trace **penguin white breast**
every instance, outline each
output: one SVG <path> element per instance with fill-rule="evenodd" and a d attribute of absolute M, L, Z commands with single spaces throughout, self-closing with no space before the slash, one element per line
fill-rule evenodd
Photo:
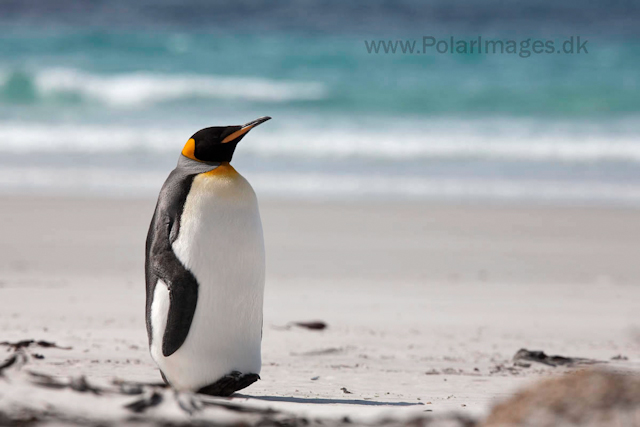
<path fill-rule="evenodd" d="M 168 357 L 162 356 L 162 340 L 152 339 L 152 355 L 171 384 L 178 389 L 196 390 L 214 382 L 232 371 L 259 374 L 261 365 L 261 345 L 265 260 L 262 227 L 255 193 L 249 183 L 229 165 L 221 165 L 213 171 L 198 175 L 194 179 L 181 216 L 179 234 L 172 246 L 177 257 L 194 275 L 198 283 L 198 298 L 194 317 L 185 342 L 177 351 Z M 169 295 L 163 289 L 157 295 Z M 158 314 L 157 319 L 167 321 Z M 158 301 L 157 307 L 161 307 L 163 303 Z"/>

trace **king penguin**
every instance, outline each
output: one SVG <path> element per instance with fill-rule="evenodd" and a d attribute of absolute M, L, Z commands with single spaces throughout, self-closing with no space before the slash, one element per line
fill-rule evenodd
<path fill-rule="evenodd" d="M 251 129 L 270 119 L 263 117 L 241 126 L 209 127 L 196 132 L 185 144 L 176 167 L 170 174 L 161 189 L 146 241 L 145 275 L 146 279 L 146 323 L 151 356 L 157 364 L 164 380 L 175 389 L 220 396 L 228 396 L 258 380 L 261 367 L 261 350 L 265 260 L 262 226 L 256 196 L 249 182 L 229 164 L 237 145 Z"/>

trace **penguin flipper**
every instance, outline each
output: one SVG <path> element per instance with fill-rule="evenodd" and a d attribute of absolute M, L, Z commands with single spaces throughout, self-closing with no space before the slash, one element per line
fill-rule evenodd
<path fill-rule="evenodd" d="M 169 309 L 165 329 L 163 334 L 162 351 L 164 357 L 168 357 L 180 348 L 186 339 L 195 313 L 198 295 L 198 284 L 194 275 L 182 264 L 173 251 L 171 243 L 171 236 L 176 234 L 179 222 L 157 208 L 152 221 L 147 242 L 147 260 L 146 265 L 147 287 L 147 313 L 149 336 L 151 337 L 150 313 L 155 287 L 160 280 L 167 286 L 169 293 Z"/>
<path fill-rule="evenodd" d="M 173 252 L 169 250 L 164 253 L 162 257 L 156 257 L 157 263 L 154 270 L 158 278 L 168 286 L 170 303 L 162 344 L 162 352 L 164 357 L 168 357 L 180 348 L 186 339 L 195 313 L 198 295 L 198 284 L 194 275 L 182 265 Z"/>

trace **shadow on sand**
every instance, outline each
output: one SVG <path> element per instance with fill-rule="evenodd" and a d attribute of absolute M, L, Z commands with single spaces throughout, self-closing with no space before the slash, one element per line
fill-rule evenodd
<path fill-rule="evenodd" d="M 341 399 L 306 398 L 279 396 L 253 396 L 238 394 L 234 394 L 234 397 L 239 397 L 258 400 L 277 402 L 304 403 L 309 404 L 334 404 L 355 405 L 378 406 L 413 406 L 424 405 L 420 402 L 415 403 L 405 402 L 384 402 L 369 400 Z"/>

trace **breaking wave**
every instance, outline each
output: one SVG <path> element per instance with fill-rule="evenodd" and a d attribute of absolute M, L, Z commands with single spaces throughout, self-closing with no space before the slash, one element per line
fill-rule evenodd
<path fill-rule="evenodd" d="M 106 75 L 96 74 L 70 68 L 54 68 L 38 70 L 33 73 L 17 71 L 0 73 L 0 98 L 9 101 L 33 102 L 43 99 L 60 98 L 99 102 L 112 107 L 138 107 L 163 102 L 199 98 L 236 100 L 271 103 L 318 100 L 326 97 L 326 89 L 322 84 L 314 82 L 303 82 L 283 81 L 253 77 L 232 77 L 189 74 L 163 74 L 147 72 L 138 72 Z"/>

